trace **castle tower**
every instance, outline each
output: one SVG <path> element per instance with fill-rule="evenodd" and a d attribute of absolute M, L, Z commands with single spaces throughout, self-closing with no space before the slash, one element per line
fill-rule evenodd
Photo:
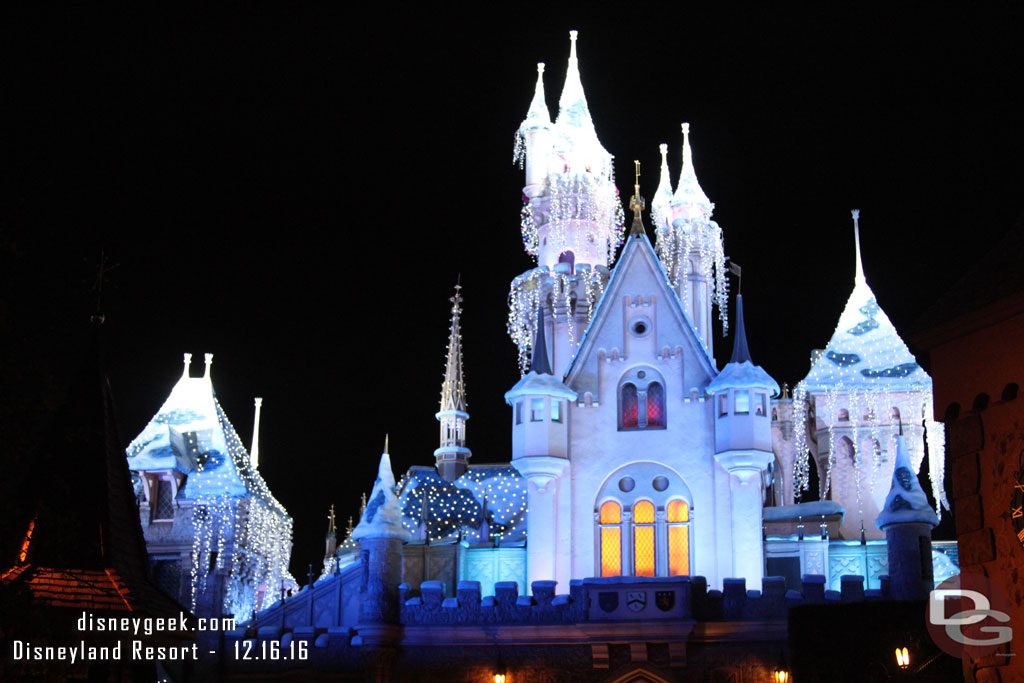
<path fill-rule="evenodd" d="M 358 524 L 352 534 L 352 538 L 358 541 L 366 567 L 364 588 L 360 597 L 358 628 L 362 648 L 360 653 L 368 668 L 368 680 L 390 681 L 389 676 L 401 635 L 398 587 L 402 579 L 402 545 L 411 540 L 410 532 L 403 526 L 401 505 L 398 498 L 386 440 L 379 464 L 378 473 L 369 500 Z"/>
<path fill-rule="evenodd" d="M 683 123 L 682 167 L 676 189 L 672 191 L 666 144 L 660 147 L 662 157 L 660 182 L 651 206 L 656 237 L 656 250 L 695 330 L 709 352 L 713 356 L 712 308 L 717 304 L 723 327 L 723 332 L 727 331 L 727 286 L 722 228 L 710 218 L 715 207 L 697 181 L 689 137 L 690 123 Z"/>
<path fill-rule="evenodd" d="M 538 313 L 538 337 L 533 349 L 531 369 L 505 396 L 506 402 L 513 407 L 513 465 L 528 481 L 527 491 L 529 515 L 527 519 L 527 586 L 538 580 L 556 580 L 565 588 L 571 579 L 571 464 L 568 458 L 568 403 L 576 400 L 577 395 L 552 374 L 547 353 L 544 328 L 544 313 L 542 307 Z"/>
<path fill-rule="evenodd" d="M 445 374 L 441 392 L 440 409 L 436 416 L 440 423 L 440 446 L 434 451 L 436 465 L 439 475 L 447 481 L 454 481 L 466 471 L 471 452 L 465 445 L 466 439 L 466 421 L 470 418 L 467 410 L 462 361 L 460 315 L 461 317 L 461 285 L 456 284 L 454 296 L 449 299 L 452 303 L 450 329 Z"/>
<path fill-rule="evenodd" d="M 708 386 L 707 392 L 713 396 L 715 416 L 715 459 L 729 473 L 729 484 L 732 549 L 732 576 L 745 578 L 748 585 L 759 585 L 764 573 L 763 545 L 761 533 L 766 471 L 773 460 L 770 409 L 770 397 L 779 393 L 779 386 L 762 368 L 752 363 L 746 339 L 741 296 L 737 296 L 736 329 L 731 360 Z"/>
<path fill-rule="evenodd" d="M 901 600 L 925 600 L 934 586 L 931 544 L 931 533 L 939 521 L 914 473 L 904 434 L 900 433 L 897 438 L 895 466 L 890 488 L 883 507 L 876 520 L 877 527 L 885 533 L 887 544 L 888 564 L 891 597 Z"/>
<path fill-rule="evenodd" d="M 547 333 L 555 376 L 563 375 L 608 279 L 608 270 L 623 236 L 623 211 L 614 182 L 613 159 L 598 139 L 582 85 L 576 49 L 577 31 L 571 31 L 570 55 L 557 118 L 551 124 L 543 91 L 543 64 L 539 65 L 536 91 L 527 114 L 517 133 L 514 160 L 527 167 L 521 225 L 525 251 L 536 259 L 537 267 L 517 277 L 511 285 L 509 331 L 519 350 L 520 369 L 525 374 L 536 334 L 538 304 L 546 307 L 549 327 Z"/>
<path fill-rule="evenodd" d="M 887 491 L 885 484 L 893 474 L 897 432 L 903 430 L 914 473 L 921 467 L 926 439 L 929 452 L 937 456 L 929 458 L 933 497 L 949 509 L 941 485 L 943 474 L 944 433 L 941 425 L 933 420 L 931 378 L 917 362 L 878 303 L 863 273 L 859 235 L 859 211 L 854 210 L 855 284 L 826 349 L 815 354 L 809 374 L 795 387 L 793 402 L 794 464 L 794 490 L 798 496 L 809 480 L 808 450 L 815 460 L 821 484 L 820 497 L 833 499 L 847 510 L 839 532 L 844 539 L 859 539 L 863 528 L 866 539 L 881 539 L 882 533 L 870 524 L 881 510 Z"/>

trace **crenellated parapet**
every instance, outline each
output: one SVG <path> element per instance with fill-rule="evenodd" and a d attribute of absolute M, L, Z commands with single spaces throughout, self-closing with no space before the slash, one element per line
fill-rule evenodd
<path fill-rule="evenodd" d="M 569 594 L 557 594 L 555 581 L 533 581 L 531 595 L 520 595 L 515 582 L 497 582 L 491 595 L 483 595 L 479 581 L 459 581 L 456 597 L 445 597 L 442 582 L 426 581 L 418 589 L 405 584 L 400 587 L 402 625 L 565 624 L 627 620 L 761 621 L 787 619 L 789 609 L 804 604 L 844 603 L 888 599 L 889 577 L 882 577 L 882 589 L 865 589 L 864 576 L 842 576 L 839 591 L 827 589 L 824 575 L 803 575 L 800 590 L 787 590 L 784 577 L 763 577 L 760 589 L 748 589 L 744 578 L 725 578 L 722 589 L 708 589 L 706 577 L 605 577 L 571 581 Z"/>

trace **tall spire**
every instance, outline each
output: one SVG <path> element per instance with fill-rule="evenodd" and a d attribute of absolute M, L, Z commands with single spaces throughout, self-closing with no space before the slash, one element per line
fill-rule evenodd
<path fill-rule="evenodd" d="M 855 243 L 855 284 L 859 285 L 866 284 L 862 263 L 861 254 L 859 234 L 859 217 L 860 213 L 859 209 L 851 209 L 851 215 L 854 223 Z"/>
<path fill-rule="evenodd" d="M 659 149 L 661 156 L 660 177 L 659 182 L 652 201 L 652 217 L 656 224 L 655 229 L 659 229 L 662 219 L 672 219 L 665 210 L 671 201 L 673 194 L 669 168 L 667 159 L 668 145 L 663 143 L 659 145 Z"/>
<path fill-rule="evenodd" d="M 682 203 L 696 205 L 702 208 L 708 218 L 711 214 L 714 206 L 700 186 L 696 176 L 692 158 L 692 151 L 689 140 L 689 130 L 690 124 L 683 122 L 681 126 L 684 138 L 682 154 L 683 164 L 676 190 L 673 198 Z"/>
<path fill-rule="evenodd" d="M 538 126 L 547 126 L 551 123 L 549 110 L 546 103 L 544 88 L 543 76 L 545 65 L 542 61 L 537 64 L 537 78 L 534 95 L 525 119 L 521 125 L 521 129 Z"/>
<path fill-rule="evenodd" d="M 462 301 L 460 284 L 456 284 L 454 296 L 449 299 L 452 303 L 450 328 L 445 375 L 442 387 L 440 406 L 440 411 L 448 411 L 453 410 L 466 411 L 466 402 L 462 363 L 461 338 L 460 318 Z"/>
<path fill-rule="evenodd" d="M 538 310 L 536 339 L 532 353 L 532 357 L 530 371 L 542 375 L 553 375 L 549 362 L 546 347 L 544 316 L 544 307 L 539 305 Z"/>
<path fill-rule="evenodd" d="M 250 452 L 251 465 L 254 469 L 258 466 L 259 458 L 259 432 L 260 416 L 262 401 L 262 397 L 256 397 L 254 400 L 255 413 L 254 418 L 253 433 Z"/>
<path fill-rule="evenodd" d="M 745 330 L 742 294 L 736 296 L 736 316 L 733 351 L 730 359 L 730 363 L 740 363 L 752 360 L 749 351 Z"/>
<path fill-rule="evenodd" d="M 642 212 L 645 207 L 645 202 L 640 193 L 639 185 L 640 171 L 640 162 L 635 159 L 635 178 L 634 193 L 630 200 L 630 208 L 633 213 L 633 220 L 629 235 L 645 235 L 645 230 L 642 221 Z"/>

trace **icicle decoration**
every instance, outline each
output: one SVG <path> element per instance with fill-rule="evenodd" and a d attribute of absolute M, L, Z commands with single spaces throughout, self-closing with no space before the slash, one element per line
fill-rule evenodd
<path fill-rule="evenodd" d="M 799 500 L 803 492 L 809 488 L 810 456 L 807 444 L 807 423 L 809 406 L 805 386 L 800 382 L 794 389 L 792 418 L 793 422 L 794 442 L 793 487 L 794 498 Z"/>
<path fill-rule="evenodd" d="M 609 278 L 606 269 L 580 269 L 574 274 L 551 272 L 545 267 L 539 267 L 520 275 L 512 281 L 508 299 L 509 309 L 507 328 L 509 334 L 518 349 L 518 357 L 521 374 L 525 374 L 530 364 L 530 352 L 536 330 L 538 305 L 545 305 L 552 322 L 563 321 L 567 324 L 570 346 L 575 348 L 579 341 L 577 333 L 579 329 L 585 330 L 590 323 L 595 309 Z M 586 322 L 576 319 L 581 306 L 586 306 Z"/>
<path fill-rule="evenodd" d="M 688 265 L 691 258 L 696 257 L 696 271 L 706 278 L 710 296 L 718 310 L 723 327 L 723 337 L 728 333 L 728 284 L 725 260 L 723 231 L 715 221 L 678 219 L 672 223 L 660 216 L 655 216 L 655 225 L 666 225 L 656 231 L 656 251 L 665 268 L 670 285 L 678 290 L 686 278 Z M 690 310 L 690 296 L 680 295 L 684 308 L 691 317 L 696 313 Z"/>

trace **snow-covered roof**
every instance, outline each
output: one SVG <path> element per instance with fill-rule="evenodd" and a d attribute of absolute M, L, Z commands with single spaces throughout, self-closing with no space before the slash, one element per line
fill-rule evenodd
<path fill-rule="evenodd" d="M 554 123 L 555 149 L 566 155 L 576 171 L 583 171 L 585 167 L 595 167 L 598 161 L 610 169 L 611 156 L 599 142 L 586 99 L 581 80 L 576 48 L 577 31 L 570 31 L 571 46 L 565 81 L 559 101 L 559 112 Z"/>
<path fill-rule="evenodd" d="M 937 515 L 929 503 L 925 493 L 921 487 L 911 462 L 904 435 L 900 434 L 897 438 L 897 446 L 895 466 L 890 489 L 883 508 L 875 521 L 878 528 L 883 529 L 890 524 L 922 522 L 936 526 L 939 522 Z"/>
<path fill-rule="evenodd" d="M 678 183 L 672 199 L 673 203 L 692 205 L 699 208 L 705 219 L 710 218 L 714 205 L 700 186 L 696 176 L 692 158 L 692 151 L 689 141 L 689 123 L 682 123 L 682 129 L 684 140 L 682 153 L 683 163 Z"/>
<path fill-rule="evenodd" d="M 273 496 L 258 471 L 253 467 L 248 453 L 216 398 L 210 374 L 213 354 L 206 354 L 206 371 L 202 377 L 190 377 L 189 372 L 190 354 L 185 354 L 184 372 L 157 413 L 127 448 L 128 467 L 135 472 L 175 470 L 188 475 L 185 487 L 177 494 L 184 499 L 201 499 L 224 495 L 233 496 L 256 495 L 283 514 L 288 513 Z"/>
<path fill-rule="evenodd" d="M 775 396 L 780 392 L 777 382 L 764 370 L 752 362 L 745 332 L 742 297 L 740 294 L 737 298 L 736 329 L 734 335 L 734 345 L 731 359 L 717 376 L 709 384 L 706 392 L 710 394 L 729 389 L 756 388 L 770 389 Z"/>
<path fill-rule="evenodd" d="M 874 294 L 864 278 L 861 262 L 858 236 L 857 245 L 855 286 L 840 317 L 836 328 L 824 351 L 814 362 L 809 373 L 802 382 L 807 391 L 825 391 L 837 386 L 847 390 L 875 391 L 884 390 L 895 391 L 931 388 L 931 378 L 919 365 L 887 316 L 878 304 Z"/>
<path fill-rule="evenodd" d="M 396 538 L 406 541 L 412 540 L 412 536 L 402 523 L 402 508 L 397 495 L 394 476 L 391 468 L 390 457 L 385 448 L 380 460 L 377 477 L 361 519 L 351 535 L 353 539 L 372 538 Z"/>
<path fill-rule="evenodd" d="M 845 507 L 834 501 L 827 500 L 823 501 L 811 501 L 787 505 L 767 507 L 763 509 L 763 521 L 779 521 L 796 520 L 802 517 L 809 520 L 815 517 L 834 515 L 845 516 Z"/>
<path fill-rule="evenodd" d="M 519 380 L 505 395 L 506 404 L 511 405 L 515 399 L 527 396 L 548 396 L 576 400 L 577 394 L 556 377 L 550 374 L 540 374 L 534 371 L 530 371 Z"/>
<path fill-rule="evenodd" d="M 532 100 L 526 116 L 519 128 L 520 132 L 536 128 L 549 128 L 551 125 L 550 114 L 545 100 L 543 79 L 544 67 L 544 63 L 538 63 L 537 68 L 538 73 L 534 96 Z"/>

